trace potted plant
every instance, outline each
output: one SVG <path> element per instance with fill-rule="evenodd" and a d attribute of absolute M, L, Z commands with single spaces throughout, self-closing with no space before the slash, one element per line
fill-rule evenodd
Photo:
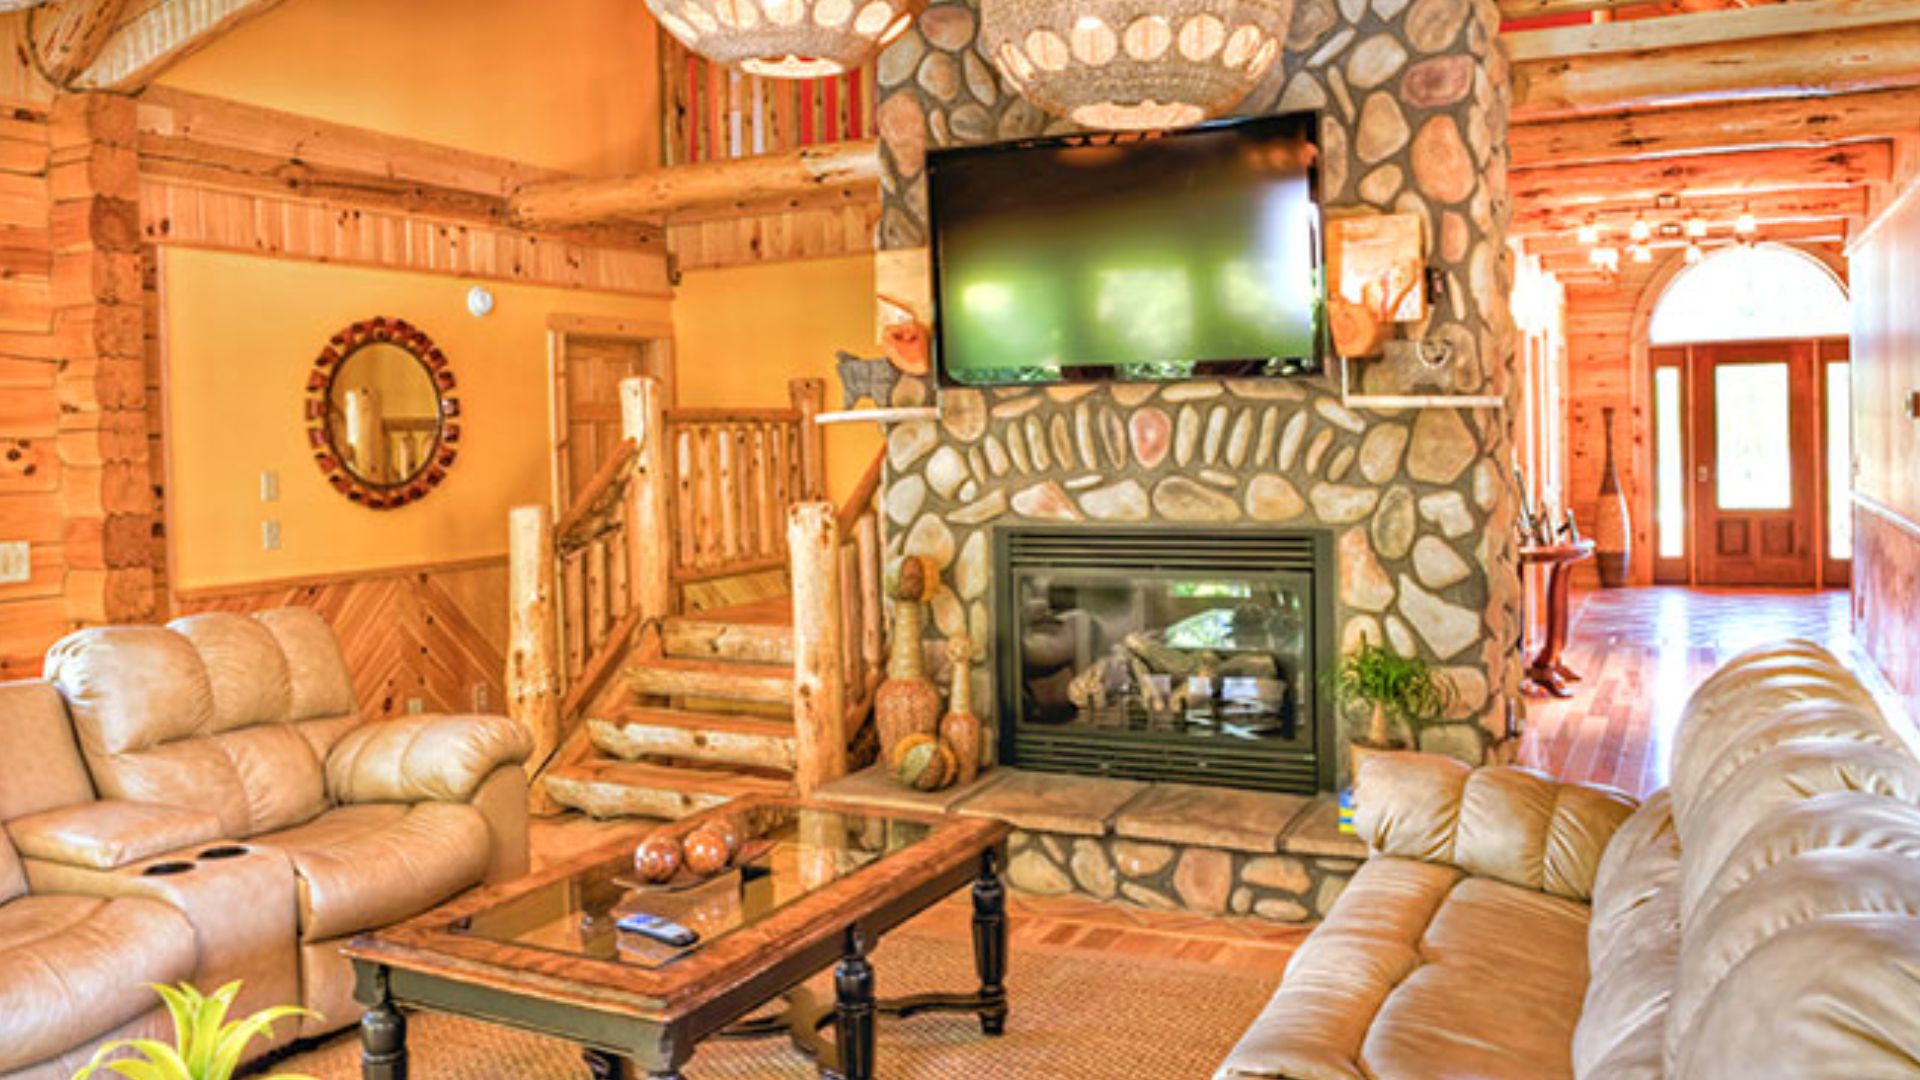
<path fill-rule="evenodd" d="M 310 1010 L 292 1006 L 271 1007 L 229 1023 L 226 1015 L 242 984 L 236 981 L 221 987 L 213 995 L 204 995 L 186 982 L 176 987 L 153 985 L 168 1009 L 175 1029 L 175 1046 L 151 1039 L 121 1039 L 104 1044 L 73 1080 L 86 1080 L 104 1069 L 130 1080 L 229 1080 L 238 1068 L 247 1045 L 281 1019 L 312 1014 Z M 312 1080 L 295 1074 L 280 1074 L 264 1080 Z M 137 1056 L 106 1060 L 125 1050 L 134 1051 Z"/>
<path fill-rule="evenodd" d="M 1420 657 L 1405 657 L 1384 644 L 1371 643 L 1363 634 L 1357 647 L 1345 655 L 1328 676 L 1328 691 L 1342 708 L 1363 702 L 1372 708 L 1364 735 L 1350 740 L 1351 773 L 1356 779 L 1367 754 L 1400 751 L 1417 748 L 1420 729 L 1443 718 L 1458 696 L 1453 683 Z M 1394 720 L 1405 726 L 1409 736 L 1401 739 L 1392 727 Z"/>

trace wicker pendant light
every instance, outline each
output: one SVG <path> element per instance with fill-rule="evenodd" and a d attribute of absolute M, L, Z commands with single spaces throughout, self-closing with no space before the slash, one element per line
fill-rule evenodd
<path fill-rule="evenodd" d="M 1281 55 L 1294 0 L 1005 0 L 982 0 L 983 43 L 1005 78 L 1035 105 L 1088 127 L 1121 130 L 1157 129 L 1191 124 L 1224 113 L 1242 101 Z"/>
<path fill-rule="evenodd" d="M 710 60 L 757 75 L 801 79 L 835 75 L 859 68 L 908 28 L 927 0 L 647 0 L 647 5 L 665 29 L 688 48 Z"/>

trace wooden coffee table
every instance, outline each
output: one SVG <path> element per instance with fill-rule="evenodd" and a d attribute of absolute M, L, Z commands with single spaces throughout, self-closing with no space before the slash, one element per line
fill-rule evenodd
<path fill-rule="evenodd" d="M 610 844 L 505 885 L 478 891 L 405 923 L 355 938 L 344 950 L 355 966 L 355 997 L 368 1008 L 360 1027 L 365 1080 L 407 1080 L 404 1006 L 475 1018 L 570 1041 L 581 1046 L 593 1077 L 626 1080 L 637 1067 L 654 1080 L 676 1080 L 702 1039 L 786 1035 L 818 1060 L 824 1074 L 850 1080 L 870 1080 L 874 1071 L 874 1017 L 932 1011 L 975 1013 L 989 1036 L 1003 1032 L 1007 1016 L 1005 891 L 997 873 L 1010 829 L 1002 822 L 901 813 L 850 812 L 791 799 L 751 798 L 663 827 L 679 835 L 718 815 L 732 816 L 749 839 L 738 866 L 687 890 L 648 889 L 632 878 L 632 841 Z M 977 991 L 877 1002 L 868 949 L 882 934 L 971 882 Z M 674 949 L 614 928 L 617 917 L 639 909 L 693 927 L 702 937 L 690 948 Z M 800 984 L 835 962 L 833 1003 L 818 1002 Z M 779 1015 L 739 1021 L 785 994 L 788 1004 Z"/>

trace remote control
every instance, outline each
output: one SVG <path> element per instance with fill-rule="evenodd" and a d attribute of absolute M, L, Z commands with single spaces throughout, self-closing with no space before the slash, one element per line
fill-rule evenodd
<path fill-rule="evenodd" d="M 618 929 L 635 933 L 670 946 L 684 948 L 692 945 L 698 941 L 698 934 L 680 924 L 647 913 L 634 913 L 620 918 L 615 924 Z"/>

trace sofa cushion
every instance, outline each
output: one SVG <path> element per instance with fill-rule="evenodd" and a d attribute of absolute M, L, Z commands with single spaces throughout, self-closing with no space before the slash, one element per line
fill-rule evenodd
<path fill-rule="evenodd" d="M 1426 964 L 1490 968 L 1502 979 L 1515 979 L 1539 986 L 1550 984 L 1572 988 L 1567 1010 L 1576 1013 L 1587 982 L 1587 945 L 1589 909 L 1585 904 L 1494 880 L 1468 876 L 1452 889 L 1421 937 L 1421 953 Z"/>
<path fill-rule="evenodd" d="M 479 882 L 485 874 L 490 850 L 489 830 L 479 812 L 470 806 L 450 803 L 397 804 L 379 803 L 343 807 L 328 811 L 305 825 L 252 838 L 253 842 L 280 850 L 292 860 L 298 880 L 301 940 L 313 942 L 387 925 L 420 913 Z"/>
<path fill-rule="evenodd" d="M 317 612 L 302 607 L 286 607 L 257 613 L 252 617 L 272 634 L 284 656 L 288 672 L 290 695 L 290 719 L 296 722 L 337 717 L 355 712 L 357 706 L 350 673 L 331 627 Z"/>
<path fill-rule="evenodd" d="M 225 732 L 254 725 L 283 723 L 290 717 L 291 691 L 287 660 L 272 633 L 256 620 L 227 613 L 206 613 L 177 618 L 167 625 L 189 641 L 199 655 L 206 670 L 212 704 L 211 732 Z"/>
<path fill-rule="evenodd" d="M 1596 876 L 1588 936 L 1589 981 L 1573 1043 L 1573 1072 L 1583 1080 L 1663 1080 L 1666 1024 L 1679 964 L 1679 844 L 1673 827 L 1670 797 L 1665 791 L 1655 794 L 1617 831 Z"/>
<path fill-rule="evenodd" d="M 325 763 L 327 787 L 336 801 L 346 803 L 431 800 L 464 802 L 470 799 L 496 767 L 523 763 L 534 749 L 527 728 L 506 717 L 485 715 L 420 715 L 364 724 L 341 738 Z"/>
<path fill-rule="evenodd" d="M 1783 931 L 1747 956 L 1718 985 L 1682 1045 L 1672 1075 L 1677 1080 L 1752 1080 L 1757 1077 L 1792 1077 L 1798 1080 L 1906 1080 L 1920 1074 L 1920 1026 L 1914 1019 L 1920 996 L 1920 923 L 1909 916 L 1825 916 Z"/>
<path fill-rule="evenodd" d="M 8 821 L 4 831 L 24 857 L 98 869 L 112 869 L 191 846 L 209 843 L 221 837 L 218 819 L 207 812 L 158 804 L 100 799 Z"/>
<path fill-rule="evenodd" d="M 16 851 L 4 831 L 0 829 L 0 905 L 18 896 L 24 895 L 27 887 L 23 869 Z"/>
<path fill-rule="evenodd" d="M 156 1000 L 147 983 L 173 984 L 193 977 L 197 956 L 193 931 L 185 916 L 166 904 L 141 898 L 100 899 L 61 895 L 25 897 L 0 906 L 0 1072 L 24 1067 L 91 1040 L 151 1010 Z"/>
<path fill-rule="evenodd" d="M 1580 986 L 1576 975 L 1542 966 L 1528 967 L 1526 976 L 1490 983 L 1488 968 L 1482 964 L 1441 962 L 1421 965 L 1386 998 L 1368 1031 L 1361 1055 L 1362 1074 L 1372 1080 L 1569 1080 L 1571 1076 L 1569 1048 L 1577 1016 Z M 1513 928 L 1516 937 L 1528 932 L 1525 926 Z"/>
<path fill-rule="evenodd" d="M 7 750 L 0 758 L 0 822 L 93 799 L 95 793 L 60 693 L 47 681 L 37 679 L 0 683 L 0 746 Z"/>

